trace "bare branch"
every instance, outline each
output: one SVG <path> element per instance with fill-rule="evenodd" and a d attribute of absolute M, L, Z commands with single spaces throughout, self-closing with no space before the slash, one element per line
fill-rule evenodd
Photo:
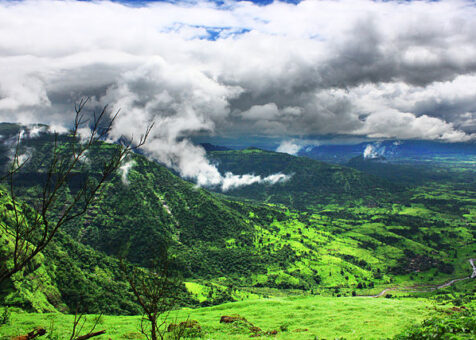
<path fill-rule="evenodd" d="M 163 339 L 167 330 L 166 325 L 170 311 L 175 307 L 177 300 L 177 293 L 181 282 L 179 278 L 173 275 L 169 267 L 170 261 L 166 254 L 159 260 L 154 261 L 154 265 L 148 270 L 142 269 L 129 265 L 125 264 L 124 260 L 121 260 L 120 267 L 124 275 L 130 286 L 132 291 L 143 311 L 143 315 L 140 325 L 140 331 L 148 339 L 154 340 Z M 146 321 L 150 325 L 147 329 L 145 325 Z"/>
<path fill-rule="evenodd" d="M 5 225 L 3 229 L 8 230 L 14 244 L 11 256 L 13 265 L 0 273 L 0 283 L 20 271 L 49 244 L 59 229 L 65 224 L 72 221 L 84 214 L 97 197 L 102 187 L 116 172 L 125 156 L 144 145 L 154 124 L 149 125 L 137 144 L 133 145 L 132 140 L 128 143 L 118 144 L 112 154 L 108 156 L 97 176 L 88 178 L 81 184 L 80 188 L 65 201 L 58 202 L 73 175 L 83 168 L 81 161 L 92 147 L 98 146 L 111 130 L 119 112 L 118 110 L 111 118 L 107 118 L 108 106 L 103 107 L 99 114 L 94 116 L 88 137 L 81 140 L 80 129 L 88 123 L 83 112 L 85 105 L 89 102 L 89 98 L 82 98 L 75 106 L 75 116 L 71 132 L 68 141 L 60 145 L 59 136 L 55 132 L 51 153 L 51 157 L 46 169 L 46 177 L 41 190 L 40 201 L 36 206 L 36 216 L 27 220 L 16 199 L 14 179 L 15 175 L 21 175 L 21 170 L 25 162 L 19 164 L 20 137 L 19 135 L 11 168 L 5 177 L 8 181 L 13 215 L 5 210 L 5 217 L 13 216 L 13 225 L 9 227 Z M 58 212 L 59 207 L 63 208 Z"/>

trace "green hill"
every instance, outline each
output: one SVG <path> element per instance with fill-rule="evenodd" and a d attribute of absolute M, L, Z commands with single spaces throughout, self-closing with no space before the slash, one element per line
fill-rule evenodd
<path fill-rule="evenodd" d="M 138 312 L 139 308 L 134 301 L 127 285 L 120 272 L 117 260 L 75 241 L 65 233 L 60 231 L 56 236 L 53 242 L 28 265 L 21 271 L 15 274 L 3 284 L 0 290 L 0 301 L 6 305 L 18 307 L 28 311 L 54 312 L 58 311 L 67 312 L 84 311 L 96 313 L 102 312 L 116 314 L 134 314 Z M 4 259 L 14 249 L 12 228 L 15 224 L 13 220 L 13 211 L 7 211 L 11 204 L 11 199 L 5 191 L 0 190 L 0 214 L 1 218 L 0 239 L 0 259 Z M 26 218 L 33 211 L 24 204 L 20 212 L 21 218 Z M 0 261 L 0 266 L 12 267 L 11 261 Z"/>
<path fill-rule="evenodd" d="M 292 156 L 287 154 L 268 151 L 252 148 L 243 150 L 213 151 L 208 153 L 210 160 L 217 165 L 222 173 L 231 172 L 238 175 L 251 173 L 265 177 L 276 173 L 280 173 L 291 176 L 289 180 L 276 183 L 277 184 L 258 183 L 226 191 L 227 194 L 240 197 L 281 204 L 300 209 L 311 209 L 317 205 L 336 203 L 344 204 L 355 201 L 362 203 L 388 198 L 402 189 L 383 179 L 344 166 L 326 163 L 303 157 Z"/>

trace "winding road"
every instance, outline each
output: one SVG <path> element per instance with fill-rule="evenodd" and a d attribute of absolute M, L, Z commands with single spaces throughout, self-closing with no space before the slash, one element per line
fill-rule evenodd
<path fill-rule="evenodd" d="M 384 295 L 389 291 L 394 291 L 399 290 L 397 291 L 420 292 L 429 292 L 448 287 L 452 285 L 457 282 L 469 279 L 473 279 L 476 278 L 476 265 L 475 263 L 476 259 L 470 259 L 468 260 L 471 265 L 473 271 L 471 275 L 467 277 L 455 279 L 449 281 L 440 285 L 437 285 L 429 289 L 425 290 L 409 290 L 411 289 L 415 289 L 415 287 L 387 288 L 383 290 L 379 293 L 375 295 L 360 295 L 356 297 L 369 297 L 376 298 L 380 297 Z"/>

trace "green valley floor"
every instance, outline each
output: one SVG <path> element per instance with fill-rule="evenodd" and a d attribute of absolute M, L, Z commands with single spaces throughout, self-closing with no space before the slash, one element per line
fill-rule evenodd
<path fill-rule="evenodd" d="M 347 339 L 384 339 L 393 337 L 411 325 L 449 308 L 426 299 L 412 298 L 395 299 L 351 297 L 326 297 L 313 296 L 309 297 L 294 297 L 251 300 L 195 309 L 183 309 L 169 315 L 170 322 L 177 322 L 187 320 L 197 320 L 202 328 L 202 339 L 248 339 L 253 333 L 242 323 L 220 323 L 221 315 L 239 315 L 255 326 L 262 329 L 262 334 L 276 330 L 277 334 L 272 338 L 279 339 L 333 339 L 341 337 Z M 69 338 L 74 316 L 54 313 L 44 314 L 17 313 L 13 312 L 10 318 L 10 324 L 0 326 L 0 339 L 7 339 L 11 336 L 25 334 L 38 326 L 48 330 L 47 339 L 62 339 Z M 139 329 L 140 316 L 111 316 L 103 315 L 95 331 L 106 329 L 106 334 L 93 339 L 142 339 Z M 95 319 L 95 315 L 88 315 L 84 330 L 88 329 Z"/>

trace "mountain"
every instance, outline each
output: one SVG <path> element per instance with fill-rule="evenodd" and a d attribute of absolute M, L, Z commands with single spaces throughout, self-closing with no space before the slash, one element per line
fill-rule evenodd
<path fill-rule="evenodd" d="M 223 146 L 215 145 L 208 143 L 202 143 L 200 144 L 207 152 L 214 151 L 227 151 L 232 149 Z"/>
<path fill-rule="evenodd" d="M 445 181 L 452 179 L 452 175 L 443 169 L 436 171 L 434 164 L 430 169 L 429 167 L 417 164 L 406 163 L 402 164 L 395 162 L 391 162 L 381 156 L 367 159 L 360 155 L 349 160 L 345 165 L 368 174 L 370 174 L 403 185 L 415 185 L 433 181 Z"/>
<path fill-rule="evenodd" d="M 203 266 L 200 251 L 203 245 L 214 246 L 227 252 L 225 240 L 234 238 L 245 246 L 250 244 L 247 234 L 253 231 L 253 226 L 248 220 L 249 210 L 254 212 L 257 220 L 265 223 L 284 216 L 279 210 L 236 202 L 224 197 L 219 197 L 176 176 L 165 167 L 138 154 L 132 154 L 127 161 L 131 167 L 127 174 L 118 173 L 105 185 L 98 199 L 81 219 L 65 228 L 69 234 L 79 241 L 111 255 L 119 256 L 126 252 L 129 260 L 144 265 L 154 254 L 154 250 L 171 243 L 181 252 L 187 253 L 189 258 L 187 268 L 188 272 L 196 272 L 196 268 Z M 28 161 L 17 177 L 16 184 L 18 192 L 28 202 L 45 176 L 43 168 L 47 163 L 54 140 L 52 135 L 44 133 L 33 138 L 23 138 L 20 152 L 28 153 Z M 114 150 L 114 145 L 102 143 L 90 149 L 86 159 L 69 182 L 69 190 L 73 192 L 78 189 L 82 177 L 96 176 L 104 159 Z M 218 253 L 214 264 L 205 270 L 211 271 L 224 265 Z M 251 257 L 249 250 L 243 249 L 237 258 L 247 261 Z M 61 145 L 67 143 L 69 137 L 62 135 L 57 142 Z M 8 145 L 4 144 L 4 159 L 8 159 Z M 5 140 L 9 140 L 13 137 L 4 136 Z M 229 270 L 237 270 L 235 266 Z M 0 165 L 6 167 L 6 163 Z"/>
<path fill-rule="evenodd" d="M 251 272 L 266 272 L 266 267 L 280 256 L 281 252 L 263 255 L 254 247 L 254 235 L 256 227 L 289 218 L 280 209 L 258 204 L 246 204 L 213 194 L 179 178 L 166 168 L 138 154 L 132 154 L 127 161 L 132 166 L 127 175 L 118 173 L 107 183 L 96 201 L 85 215 L 64 227 L 64 236 L 75 242 L 68 245 L 68 251 L 78 245 L 112 258 L 125 256 L 129 260 L 145 267 L 161 248 L 169 247 L 186 278 L 212 278 L 226 276 L 245 278 Z M 23 128 L 25 132 L 19 150 L 22 155 L 28 154 L 28 161 L 16 177 L 15 184 L 17 195 L 28 203 L 33 203 L 45 178 L 44 166 L 48 163 L 54 141 L 53 135 L 43 133 L 32 137 L 29 128 L 9 125 L 3 129 L 2 158 L 2 169 L 7 166 L 15 136 Z M 82 178 L 96 176 L 104 159 L 114 150 L 114 145 L 102 143 L 90 149 L 87 158 L 71 178 L 64 194 L 69 195 L 77 190 Z M 70 137 L 63 135 L 58 138 L 58 144 L 64 148 Z M 52 256 L 52 261 L 57 265 L 60 259 Z M 68 265 L 69 270 L 78 266 Z M 62 287 L 68 290 L 71 285 Z M 66 294 L 60 287 L 61 294 Z"/>
<path fill-rule="evenodd" d="M 344 203 L 353 201 L 366 202 L 373 201 L 387 197 L 400 190 L 398 186 L 377 177 L 360 172 L 345 166 L 330 164 L 310 159 L 306 157 L 297 157 L 282 153 L 267 151 L 255 148 L 250 148 L 243 150 L 213 151 L 208 153 L 210 160 L 217 165 L 219 170 L 223 173 L 230 172 L 234 174 L 241 175 L 250 173 L 264 177 L 279 173 L 287 175 L 289 179 L 275 184 L 263 183 L 258 183 L 229 190 L 225 194 L 273 203 L 279 203 L 299 209 L 311 209 L 316 206 L 332 203 Z"/>
<path fill-rule="evenodd" d="M 300 156 L 305 156 L 313 159 L 335 163 L 346 163 L 351 159 L 359 156 L 363 156 L 367 152 L 369 158 L 373 158 L 377 156 L 382 156 L 389 160 L 404 160 L 419 161 L 425 159 L 436 159 L 437 157 L 476 156 L 476 144 L 472 142 L 448 143 L 432 141 L 412 140 L 407 140 L 403 141 L 397 140 L 385 140 L 376 142 L 366 142 L 357 144 L 341 145 L 324 145 L 304 147 L 299 153 Z"/>

